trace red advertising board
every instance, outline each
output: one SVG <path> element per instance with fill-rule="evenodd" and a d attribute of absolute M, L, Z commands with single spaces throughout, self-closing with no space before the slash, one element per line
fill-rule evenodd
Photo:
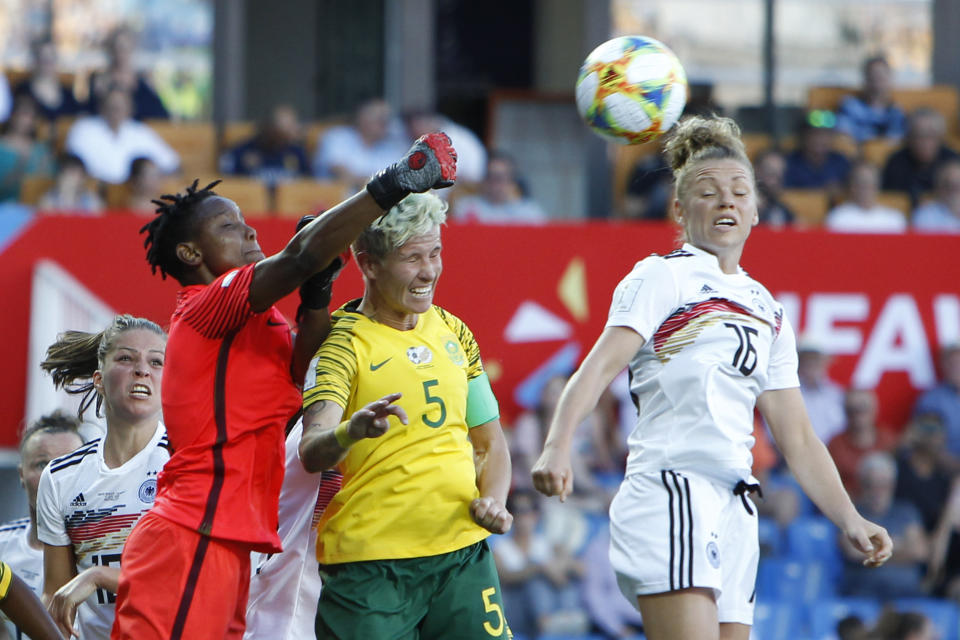
<path fill-rule="evenodd" d="M 960 338 L 960 238 L 911 235 L 881 236 L 837 235 L 819 231 L 776 231 L 757 228 L 748 243 L 741 265 L 785 303 L 799 333 L 810 329 L 836 356 L 830 372 L 839 383 L 878 388 L 883 421 L 897 429 L 907 414 L 917 390 L 934 382 L 936 344 Z M 675 247 L 676 229 L 657 223 L 618 224 L 594 222 L 538 227 L 451 226 L 444 231 L 444 271 L 435 301 L 465 320 L 477 336 L 507 423 L 535 393 L 537 373 L 578 363 L 602 329 L 613 288 L 634 263 L 653 252 L 664 253 Z M 39 259 L 52 259 L 115 310 L 148 317 L 165 325 L 172 309 L 176 284 L 152 275 L 143 257 L 142 237 L 136 233 L 145 219 L 118 215 L 95 218 L 44 216 L 34 219 L 0 254 L 0 283 L 5 309 L 0 318 L 4 367 L 0 376 L 7 400 L 0 406 L 0 446 L 15 446 L 24 411 L 32 270 Z M 294 221 L 265 219 L 254 222 L 266 253 L 278 251 L 292 232 Z M 350 265 L 335 286 L 335 304 L 363 293 L 356 265 Z M 281 302 L 281 310 L 291 317 L 296 304 L 295 296 Z"/>

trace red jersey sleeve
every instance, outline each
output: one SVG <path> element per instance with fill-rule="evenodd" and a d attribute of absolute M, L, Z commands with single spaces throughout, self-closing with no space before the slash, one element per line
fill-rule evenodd
<path fill-rule="evenodd" d="M 249 302 L 249 288 L 252 280 L 255 264 L 251 264 L 227 272 L 193 296 L 178 310 L 181 320 L 205 337 L 216 339 L 222 337 L 231 330 L 243 325 L 252 313 Z"/>

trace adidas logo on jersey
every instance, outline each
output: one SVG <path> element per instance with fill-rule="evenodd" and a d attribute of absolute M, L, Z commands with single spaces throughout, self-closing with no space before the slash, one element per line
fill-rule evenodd
<path fill-rule="evenodd" d="M 704 284 L 700 291 L 701 294 L 710 293 L 716 293 L 718 292 L 707 284 Z"/>
<path fill-rule="evenodd" d="M 69 506 L 86 506 L 86 501 L 81 491 L 71 502 Z"/>

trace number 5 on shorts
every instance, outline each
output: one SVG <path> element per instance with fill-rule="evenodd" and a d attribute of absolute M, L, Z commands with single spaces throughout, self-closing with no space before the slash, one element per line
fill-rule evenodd
<path fill-rule="evenodd" d="M 483 590 L 481 593 L 483 599 L 485 611 L 489 613 L 494 612 L 498 618 L 498 622 L 496 628 L 487 621 L 483 623 L 484 630 L 490 635 L 496 637 L 500 637 L 503 633 L 505 622 L 501 606 L 497 603 L 490 600 L 491 596 L 496 595 L 496 587 L 491 587 Z"/>

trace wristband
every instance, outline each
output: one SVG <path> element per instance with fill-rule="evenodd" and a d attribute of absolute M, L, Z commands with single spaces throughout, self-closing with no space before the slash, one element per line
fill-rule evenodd
<path fill-rule="evenodd" d="M 11 585 L 13 575 L 9 566 L 4 562 L 0 560 L 0 602 L 6 597 Z"/>
<path fill-rule="evenodd" d="M 339 445 L 344 449 L 348 449 L 358 441 L 351 437 L 348 432 L 348 428 L 350 421 L 348 420 L 342 422 L 335 428 L 334 433 L 336 439 Z"/>

